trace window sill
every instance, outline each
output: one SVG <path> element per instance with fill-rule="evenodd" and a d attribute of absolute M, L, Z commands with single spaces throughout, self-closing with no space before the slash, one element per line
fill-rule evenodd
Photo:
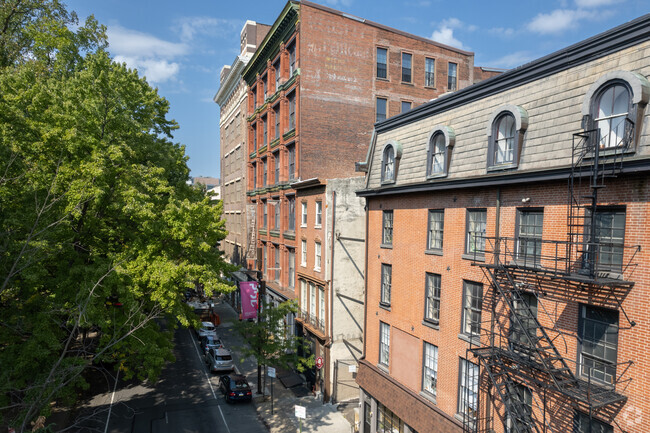
<path fill-rule="evenodd" d="M 387 311 L 391 311 L 391 308 L 389 303 L 381 302 L 379 303 L 379 307 Z"/>
<path fill-rule="evenodd" d="M 390 185 L 395 184 L 395 180 L 394 179 L 384 180 L 382 178 L 381 185 Z"/>
<path fill-rule="evenodd" d="M 474 428 L 475 420 L 471 418 L 468 420 L 466 419 L 470 417 L 468 417 L 461 413 L 455 413 L 454 416 L 455 419 L 462 423 L 467 423 L 470 428 L 472 429 Z"/>
<path fill-rule="evenodd" d="M 392 244 L 382 244 L 384 243 L 380 244 L 380 248 L 385 249 L 391 249 L 393 248 Z"/>
<path fill-rule="evenodd" d="M 519 165 L 514 163 L 510 163 L 508 164 L 504 164 L 488 166 L 487 169 L 488 172 L 501 171 L 516 169 Z"/>
<path fill-rule="evenodd" d="M 316 229 L 322 229 L 322 224 L 315 224 L 314 227 Z"/>
<path fill-rule="evenodd" d="M 447 177 L 447 173 L 445 172 L 439 172 L 441 173 L 436 173 L 427 175 L 427 180 L 431 180 L 443 178 Z"/>
<path fill-rule="evenodd" d="M 422 322 L 423 325 L 435 330 L 439 330 L 440 329 L 439 322 L 438 323 L 425 319 Z"/>
<path fill-rule="evenodd" d="M 480 262 L 485 262 L 485 256 L 481 254 L 465 253 L 461 254 L 461 258 L 468 260 L 469 260 Z"/>
<path fill-rule="evenodd" d="M 434 90 L 436 90 L 435 84 L 434 86 L 425 85 L 424 87 L 427 89 Z"/>
<path fill-rule="evenodd" d="M 425 254 L 430 255 L 435 255 L 442 256 L 443 254 L 443 253 L 442 249 L 426 249 L 425 252 Z"/>
<path fill-rule="evenodd" d="M 313 270 L 316 272 L 321 272 L 321 268 L 314 267 Z"/>
<path fill-rule="evenodd" d="M 419 392 L 419 395 L 433 403 L 437 405 L 437 400 L 436 395 L 432 394 L 427 391 L 422 390 L 422 391 Z"/>
<path fill-rule="evenodd" d="M 301 228 L 305 228 L 308 226 L 305 224 L 301 224 L 300 226 Z"/>
<path fill-rule="evenodd" d="M 458 333 L 458 338 L 466 342 L 471 344 L 476 345 L 480 344 L 480 340 L 479 336 L 476 336 L 472 337 L 469 335 L 461 333 Z"/>
<path fill-rule="evenodd" d="M 402 81 L 401 84 L 410 86 L 414 86 L 414 83 L 412 82 L 406 82 Z"/>
<path fill-rule="evenodd" d="M 304 268 L 306 268 L 306 263 L 301 263 L 300 266 Z"/>
<path fill-rule="evenodd" d="M 375 79 L 379 81 L 390 82 L 389 78 L 375 77 Z"/>
<path fill-rule="evenodd" d="M 380 370 L 389 375 L 390 375 L 389 368 L 389 366 L 384 364 L 378 363 L 377 366 Z"/>

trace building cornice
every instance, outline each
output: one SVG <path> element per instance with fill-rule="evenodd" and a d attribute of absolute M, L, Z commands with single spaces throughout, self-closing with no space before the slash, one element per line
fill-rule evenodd
<path fill-rule="evenodd" d="M 238 56 L 233 63 L 230 71 L 226 78 L 222 82 L 219 89 L 212 100 L 220 106 L 223 106 L 228 100 L 236 89 L 242 77 L 242 73 L 252 56 L 250 53 L 246 53 Z"/>
<path fill-rule="evenodd" d="M 466 105 L 489 96 L 503 92 L 594 60 L 621 50 L 650 39 L 650 13 L 641 17 L 536 60 L 465 88 L 443 96 L 406 112 L 375 124 L 375 129 L 380 133 L 395 129 L 403 126 L 447 111 L 462 105 Z"/>

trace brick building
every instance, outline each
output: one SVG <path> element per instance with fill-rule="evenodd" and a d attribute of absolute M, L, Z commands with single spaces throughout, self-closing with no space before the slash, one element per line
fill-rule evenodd
<path fill-rule="evenodd" d="M 357 378 L 360 387 L 362 432 L 608 432 L 646 432 L 650 423 L 648 396 L 650 363 L 644 343 L 650 336 L 649 280 L 650 118 L 647 105 L 650 95 L 650 14 L 496 77 L 425 104 L 412 112 L 375 124 L 375 136 L 368 154 L 366 183 L 358 195 L 367 199 L 367 245 L 364 353 Z"/>
<path fill-rule="evenodd" d="M 247 21 L 242 28 L 240 35 L 240 53 L 231 65 L 224 66 L 221 70 L 219 88 L 213 99 L 220 107 L 220 155 L 222 184 L 220 197 L 223 201 L 225 222 L 228 235 L 221 245 L 226 257 L 232 264 L 244 265 L 247 254 L 254 258 L 256 248 L 250 248 L 247 242 L 249 238 L 247 225 L 246 198 L 247 148 L 246 144 L 247 126 L 245 119 L 247 112 L 247 87 L 241 76 L 243 70 L 270 28 L 268 25 Z"/>
<path fill-rule="evenodd" d="M 248 88 L 248 171 L 247 194 L 256 214 L 256 243 L 261 252 L 260 261 L 267 285 L 268 300 L 273 303 L 300 298 L 301 293 L 296 280 L 296 271 L 300 270 L 303 279 L 311 279 L 319 296 L 329 300 L 330 290 L 324 267 L 299 268 L 295 261 L 305 253 L 310 260 L 323 259 L 325 243 L 324 231 L 302 230 L 298 222 L 301 209 L 292 184 L 310 179 L 323 179 L 323 188 L 311 188 L 308 203 L 310 221 L 321 215 L 321 230 L 325 225 L 325 179 L 356 176 L 354 163 L 363 159 L 367 151 L 373 123 L 416 107 L 444 93 L 466 87 L 474 82 L 473 53 L 453 48 L 306 1 L 289 1 L 243 72 Z M 303 327 L 304 321 L 299 320 L 300 329 L 317 345 L 329 345 L 327 334 L 314 333 Z M 499 72 L 481 71 L 482 78 Z M 249 267 L 256 267 L 255 260 L 249 260 Z M 287 321 L 290 326 L 294 322 L 290 316 Z"/>

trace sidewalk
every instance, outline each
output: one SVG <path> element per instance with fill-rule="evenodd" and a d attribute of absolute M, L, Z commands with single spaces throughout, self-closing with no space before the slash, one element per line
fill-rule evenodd
<path fill-rule="evenodd" d="M 278 379 L 273 379 L 273 415 L 271 411 L 271 379 L 267 378 L 265 397 L 258 393 L 257 382 L 257 364 L 251 356 L 242 360 L 241 345 L 246 344 L 233 326 L 233 322 L 238 321 L 238 315 L 229 304 L 224 301 L 216 301 L 213 309 L 220 317 L 221 324 L 217 328 L 217 333 L 228 349 L 232 351 L 236 366 L 236 370 L 247 377 L 254 394 L 253 403 L 260 418 L 269 429 L 270 433 L 288 433 L 300 431 L 300 421 L 295 415 L 295 405 L 306 407 L 306 417 L 302 422 L 302 432 L 335 433 L 348 433 L 353 431 L 351 425 L 335 405 L 322 403 L 322 399 L 314 396 L 300 385 L 286 389 Z"/>

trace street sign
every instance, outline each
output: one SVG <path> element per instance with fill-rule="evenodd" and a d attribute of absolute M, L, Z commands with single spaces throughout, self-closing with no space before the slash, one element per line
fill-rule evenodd
<path fill-rule="evenodd" d="M 276 376 L 276 369 L 273 367 L 268 366 L 268 371 L 267 373 L 269 378 L 275 378 Z"/>
<path fill-rule="evenodd" d="M 321 369 L 323 366 L 323 358 L 319 356 L 315 360 L 315 365 L 317 369 Z"/>
<path fill-rule="evenodd" d="M 295 407 L 295 416 L 298 418 L 302 419 L 306 419 L 306 407 L 297 405 Z"/>

